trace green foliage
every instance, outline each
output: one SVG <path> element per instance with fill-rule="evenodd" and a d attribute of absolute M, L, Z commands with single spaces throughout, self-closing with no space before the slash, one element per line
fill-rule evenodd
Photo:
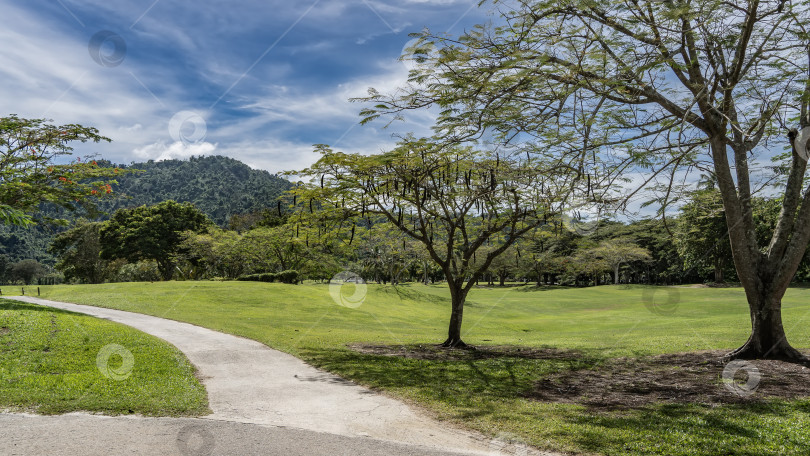
<path fill-rule="evenodd" d="M 285 270 L 278 273 L 263 273 L 243 275 L 236 279 L 240 281 L 252 281 L 272 283 L 273 282 L 279 282 L 287 284 L 298 284 L 300 279 L 299 271 L 291 270 Z"/>
<path fill-rule="evenodd" d="M 236 279 L 239 281 L 254 281 L 272 283 L 270 282 L 275 282 L 277 278 L 277 274 L 273 273 L 260 273 L 256 274 L 250 274 L 241 276 Z"/>
<path fill-rule="evenodd" d="M 21 281 L 25 284 L 28 285 L 34 282 L 34 280 L 46 274 L 47 272 L 45 268 L 40 263 L 35 260 L 28 259 L 26 260 L 22 260 L 12 265 L 11 270 L 12 279 Z"/>
<path fill-rule="evenodd" d="M 461 345 L 460 330 L 465 296 L 495 259 L 526 233 L 543 224 L 562 194 L 573 192 L 580 175 L 570 175 L 552 157 L 528 154 L 518 150 L 490 151 L 443 144 L 433 139 L 409 139 L 402 140 L 394 150 L 371 156 L 336 152 L 324 145 L 316 146 L 322 155 L 315 164 L 297 174 L 311 179 L 311 183 L 294 188 L 294 194 L 310 204 L 297 208 L 290 220 L 306 221 L 317 226 L 327 220 L 357 224 L 365 220 L 369 226 L 371 216 L 381 217 L 427 250 L 429 257 L 442 271 L 447 284 L 453 292 L 452 315 L 447 345 Z M 493 245 L 478 264 L 474 257 L 484 244 Z M 352 228 L 349 243 L 356 232 Z"/>
<path fill-rule="evenodd" d="M 253 169 L 238 160 L 220 156 L 205 156 L 181 160 L 150 161 L 143 163 L 134 163 L 128 166 L 118 165 L 121 170 L 139 170 L 131 174 L 120 177 L 112 189 L 123 198 L 106 202 L 99 207 L 110 213 L 120 209 L 144 205 L 154 205 L 167 200 L 192 203 L 218 225 L 225 228 L 233 216 L 261 212 L 267 208 L 275 208 L 278 197 L 292 186 L 290 182 L 266 171 Z"/>
<path fill-rule="evenodd" d="M 63 273 L 66 280 L 87 283 L 102 283 L 110 271 L 108 270 L 109 262 L 101 258 L 101 252 L 100 231 L 103 225 L 99 222 L 89 222 L 83 219 L 79 219 L 74 227 L 56 236 L 51 244 L 50 251 L 60 258 L 56 268 Z"/>
<path fill-rule="evenodd" d="M 689 201 L 680 208 L 680 215 L 677 222 L 675 240 L 679 253 L 683 259 L 685 267 L 698 269 L 702 273 L 714 271 L 714 282 L 723 282 L 726 275 L 733 272 L 727 269 L 733 265 L 726 218 L 720 193 L 715 189 L 698 190 L 691 194 Z"/>
<path fill-rule="evenodd" d="M 174 274 L 175 259 L 186 231 L 206 232 L 212 224 L 201 211 L 189 203 L 181 204 L 170 200 L 151 206 L 142 206 L 137 208 L 119 210 L 105 223 L 100 232 L 101 257 L 105 259 L 121 258 L 131 262 L 143 260 L 154 260 L 157 264 L 163 279 L 170 280 Z"/>
<path fill-rule="evenodd" d="M 156 262 L 152 260 L 146 260 L 133 263 L 128 263 L 120 264 L 116 270 L 111 276 L 111 281 L 118 282 L 155 282 L 161 280 L 161 272 Z"/>
<path fill-rule="evenodd" d="M 280 282 L 287 284 L 297 284 L 300 279 L 300 274 L 295 270 L 285 270 L 278 273 L 277 277 Z"/>
<path fill-rule="evenodd" d="M 40 214 L 33 215 L 42 203 L 49 203 L 68 210 L 74 210 L 78 207 L 93 208 L 93 200 L 111 193 L 114 173 L 112 169 L 100 167 L 94 160 L 82 162 L 80 158 L 63 165 L 63 157 L 71 154 L 70 142 L 92 142 L 111 141 L 99 134 L 97 129 L 74 124 L 58 126 L 46 123 L 46 119 L 26 119 L 11 115 L 0 119 L 0 183 L 0 223 L 24 226 L 35 223 L 36 219 L 48 219 Z"/>
<path fill-rule="evenodd" d="M 98 165 L 111 174 L 118 182 L 111 181 L 112 193 L 99 200 L 97 205 L 99 210 L 111 214 L 120 209 L 156 204 L 166 200 L 192 203 L 220 226 L 225 226 L 233 222 L 233 228 L 243 231 L 256 226 L 276 226 L 279 222 L 277 199 L 283 192 L 291 187 L 291 182 L 264 171 L 252 169 L 237 160 L 219 156 L 194 158 L 185 161 L 175 160 L 117 165 L 99 159 Z M 56 259 L 47 251 L 53 238 L 63 230 L 58 227 L 42 224 L 25 228 L 0 224 L 0 248 L 15 261 L 28 258 L 52 265 Z M 38 209 L 44 219 L 59 219 L 76 220 L 76 215 L 51 204 L 43 204 Z M 78 215 L 98 221 L 108 217 L 103 214 L 91 212 Z M 282 213 L 282 221 L 286 214 Z"/>

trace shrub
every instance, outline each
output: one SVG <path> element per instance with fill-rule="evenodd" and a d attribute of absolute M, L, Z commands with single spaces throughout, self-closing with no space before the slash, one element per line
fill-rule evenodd
<path fill-rule="evenodd" d="M 286 270 L 276 274 L 278 280 L 286 284 L 297 284 L 299 281 L 299 275 L 298 271 L 294 270 Z"/>
<path fill-rule="evenodd" d="M 236 279 L 242 281 L 251 281 L 270 282 L 274 282 L 278 279 L 278 274 L 270 273 L 260 273 L 256 274 L 250 274 L 241 276 Z"/>
<path fill-rule="evenodd" d="M 297 284 L 300 280 L 298 271 L 294 270 L 287 270 L 277 273 L 261 273 L 244 275 L 237 278 L 237 280 L 242 281 L 278 282 L 289 284 Z"/>
<path fill-rule="evenodd" d="M 129 263 L 122 265 L 113 281 L 120 282 L 144 282 L 148 281 L 152 282 L 161 280 L 161 275 L 157 263 L 154 261 L 140 261 L 136 263 Z"/>

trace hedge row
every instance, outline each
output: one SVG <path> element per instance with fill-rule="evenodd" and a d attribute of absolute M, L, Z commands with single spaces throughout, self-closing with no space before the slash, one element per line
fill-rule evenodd
<path fill-rule="evenodd" d="M 297 284 L 300 280 L 298 271 L 294 270 L 286 270 L 278 273 L 263 273 L 240 276 L 237 280 L 242 281 L 278 282 L 290 284 Z"/>

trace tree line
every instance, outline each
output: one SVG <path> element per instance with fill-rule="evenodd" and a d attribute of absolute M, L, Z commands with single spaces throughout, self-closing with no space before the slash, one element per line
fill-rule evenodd
<path fill-rule="evenodd" d="M 57 236 L 49 249 L 59 258 L 56 268 L 68 282 L 81 283 L 169 280 L 235 279 L 294 270 L 296 280 L 326 281 L 347 268 L 370 283 L 444 282 L 445 278 L 424 247 L 410 239 L 383 217 L 370 217 L 352 228 L 324 225 L 315 229 L 313 217 L 298 218 L 290 200 L 283 204 L 283 211 L 269 209 L 231 217 L 228 228 L 220 228 L 195 206 L 168 201 L 155 205 L 117 211 L 108 222 L 78 221 L 72 228 Z M 475 284 L 504 286 L 513 283 L 544 285 L 590 286 L 605 284 L 668 284 L 737 282 L 720 198 L 716 189 L 708 188 L 693 192 L 688 200 L 666 224 L 654 218 L 627 222 L 605 219 L 588 222 L 557 217 L 532 230 L 498 255 L 476 280 Z M 762 242 L 778 217 L 778 201 L 763 198 L 756 203 Z M 13 268 L 30 269 L 31 260 L 13 263 L 1 257 L 4 282 L 23 279 Z M 802 282 L 810 279 L 810 258 L 806 257 L 794 280 Z M 484 244 L 472 263 L 480 264 L 495 244 Z M 50 273 L 41 264 L 27 282 Z M 311 216 L 323 209 L 315 208 L 309 213 L 309 203 L 295 203 Z M 571 223 L 587 226 L 587 233 Z"/>

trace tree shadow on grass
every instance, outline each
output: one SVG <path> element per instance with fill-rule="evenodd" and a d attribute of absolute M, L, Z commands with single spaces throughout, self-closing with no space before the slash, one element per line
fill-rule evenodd
<path fill-rule="evenodd" d="M 665 404 L 647 407 L 627 413 L 584 413 L 567 418 L 570 423 L 584 431 L 570 435 L 582 451 L 613 453 L 609 450 L 618 450 L 624 454 L 682 454 L 705 455 L 743 455 L 784 454 L 801 455 L 810 454 L 810 443 L 805 439 L 796 439 L 802 433 L 796 430 L 808 425 L 806 417 L 809 401 L 771 401 L 763 403 L 728 405 L 717 407 L 694 404 Z M 804 424 L 795 423 L 796 416 L 804 415 Z M 689 446 L 684 446 L 688 440 Z"/>
<path fill-rule="evenodd" d="M 577 451 L 604 454 L 724 454 L 745 455 L 764 454 L 760 445 L 763 440 L 772 448 L 788 448 L 786 454 L 809 454 L 807 440 L 797 437 L 800 432 L 790 428 L 795 425 L 801 430 L 810 425 L 810 400 L 784 400 L 768 396 L 734 403 L 722 402 L 713 404 L 668 402 L 642 388 L 623 392 L 630 398 L 648 396 L 657 399 L 650 401 L 632 399 L 626 404 L 588 404 L 595 398 L 588 395 L 571 398 L 540 398 L 537 391 L 542 382 L 573 376 L 583 378 L 601 373 L 610 377 L 612 369 L 626 377 L 627 385 L 642 380 L 644 371 L 667 376 L 660 368 L 673 364 L 674 371 L 681 373 L 691 365 L 695 372 L 705 368 L 702 360 L 716 357 L 711 353 L 687 355 L 685 366 L 679 366 L 678 354 L 643 360 L 609 359 L 577 352 L 550 348 L 504 347 L 481 347 L 477 350 L 449 350 L 430 345 L 391 346 L 354 344 L 349 349 L 337 348 L 306 349 L 303 354 L 309 362 L 368 386 L 391 391 L 409 390 L 408 396 L 436 404 L 458 419 L 495 424 L 510 432 L 523 433 L 523 437 L 540 445 L 555 439 L 570 442 Z M 775 391 L 782 387 L 777 383 L 762 386 L 763 391 Z M 543 422 L 549 419 L 556 421 L 555 426 L 544 426 Z M 712 381 L 710 387 L 724 389 L 721 383 Z M 598 381 L 593 385 L 604 390 L 607 385 Z M 626 366 L 632 367 L 632 371 L 621 373 Z M 716 380 L 717 372 L 707 375 Z M 691 442 L 689 448 L 684 447 L 685 440 Z M 687 402 L 695 398 L 685 394 Z M 504 410 L 503 404 L 514 404 Z"/>
<path fill-rule="evenodd" d="M 23 310 L 44 312 L 74 316 L 87 316 L 84 314 L 70 311 L 57 308 L 28 303 L 20 301 L 9 300 L 0 298 L 0 311 L 11 310 Z"/>

